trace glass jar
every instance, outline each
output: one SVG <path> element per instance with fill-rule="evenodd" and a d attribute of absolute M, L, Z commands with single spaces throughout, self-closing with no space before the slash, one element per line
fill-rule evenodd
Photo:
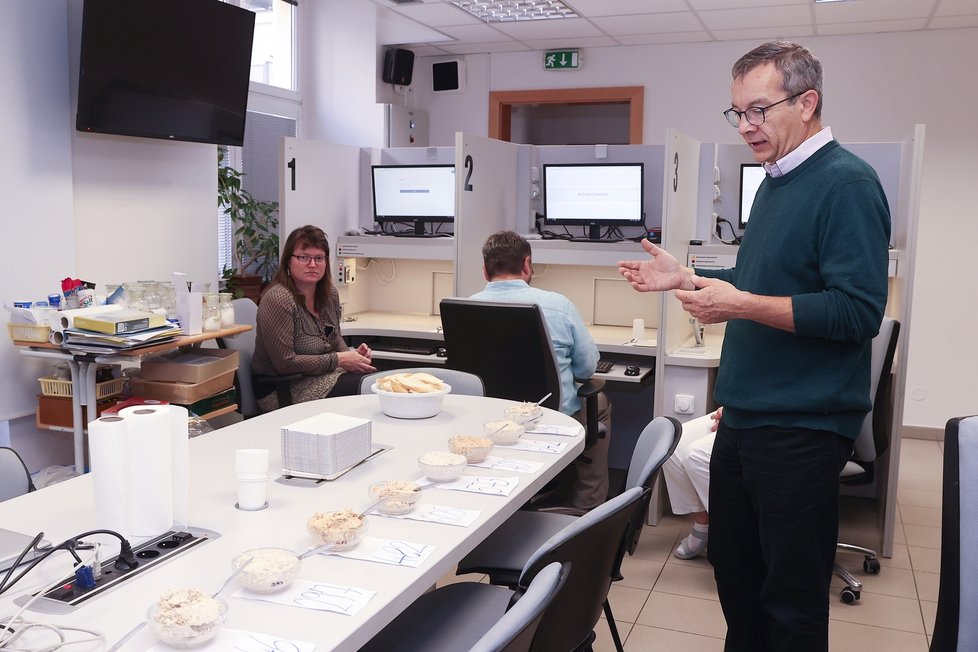
<path fill-rule="evenodd" d="M 233 294 L 229 293 L 219 293 L 219 300 L 221 319 L 221 328 L 228 328 L 235 325 L 235 314 L 234 307 L 232 303 Z"/>
<path fill-rule="evenodd" d="M 214 293 L 208 293 L 203 295 L 203 332 L 212 332 L 221 330 L 221 312 L 219 302 L 219 295 Z"/>
<path fill-rule="evenodd" d="M 175 288 L 172 282 L 167 281 L 160 283 L 159 288 L 161 299 L 161 307 L 165 310 L 167 319 L 177 319 L 176 308 L 176 293 Z"/>
<path fill-rule="evenodd" d="M 149 310 L 154 310 L 162 307 L 162 298 L 159 289 L 159 283 L 155 281 L 140 281 L 140 283 L 144 289 L 144 296 L 148 306 Z"/>
<path fill-rule="evenodd" d="M 125 284 L 126 303 L 130 309 L 141 311 L 148 311 L 149 307 L 145 297 L 145 292 L 143 286 L 138 284 Z"/>

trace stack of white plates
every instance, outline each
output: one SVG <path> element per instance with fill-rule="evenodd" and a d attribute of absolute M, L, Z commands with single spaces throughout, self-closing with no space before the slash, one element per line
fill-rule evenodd
<path fill-rule="evenodd" d="M 281 428 L 283 474 L 300 477 L 321 478 L 333 475 L 366 459 L 372 453 L 370 420 L 331 413 L 323 413 L 286 426 Z"/>

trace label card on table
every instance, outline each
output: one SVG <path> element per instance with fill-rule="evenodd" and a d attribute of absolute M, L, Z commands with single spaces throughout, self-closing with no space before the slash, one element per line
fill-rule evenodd
<path fill-rule="evenodd" d="M 481 514 L 481 510 L 471 510 L 439 505 L 423 504 L 407 514 L 401 514 L 395 515 L 379 513 L 374 514 L 388 518 L 417 520 L 464 527 L 468 527 L 478 519 Z"/>
<path fill-rule="evenodd" d="M 295 580 L 283 591 L 271 594 L 261 594 L 242 589 L 235 591 L 231 596 L 325 611 L 330 611 L 352 616 L 359 612 L 376 592 L 354 587 L 334 585 L 325 583 L 302 580 Z"/>
<path fill-rule="evenodd" d="M 488 456 L 484 461 L 476 463 L 469 463 L 468 466 L 498 470 L 511 471 L 525 473 L 536 473 L 545 463 L 535 461 L 493 456 Z"/>
<path fill-rule="evenodd" d="M 560 441 L 547 441 L 522 438 L 514 444 L 508 447 L 515 450 L 521 450 L 557 454 L 561 452 L 568 446 L 568 442 Z"/>
<path fill-rule="evenodd" d="M 542 424 L 538 423 L 533 425 L 532 429 L 527 429 L 526 434 L 545 434 L 552 435 L 573 437 L 581 434 L 583 428 L 579 425 L 573 426 L 566 426 L 551 424 Z"/>
<path fill-rule="evenodd" d="M 228 628 L 222 628 L 214 638 L 204 645 L 195 649 L 204 652 L 233 650 L 243 652 L 313 652 L 316 648 L 316 643 L 294 640 L 282 637 Z M 172 652 L 172 648 L 159 643 L 149 649 L 154 652 Z"/>
<path fill-rule="evenodd" d="M 509 496 L 518 484 L 520 478 L 516 477 L 469 476 L 463 475 L 455 481 L 440 483 L 438 488 L 494 495 Z"/>
<path fill-rule="evenodd" d="M 364 536 L 356 547 L 349 550 L 338 551 L 330 554 L 347 558 L 415 568 L 419 567 L 435 548 L 431 544 L 417 543 L 395 539 L 386 539 L 374 537 Z"/>

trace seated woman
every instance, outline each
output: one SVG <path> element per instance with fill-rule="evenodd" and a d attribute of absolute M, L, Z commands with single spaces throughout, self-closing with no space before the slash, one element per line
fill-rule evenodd
<path fill-rule="evenodd" d="M 692 514 L 694 523 L 691 532 L 677 546 L 673 554 L 679 559 L 692 559 L 705 553 L 708 540 L 709 519 L 708 515 L 709 497 L 709 467 L 715 435 L 722 413 L 722 407 L 713 413 L 684 423 L 681 439 L 674 453 L 663 465 L 662 469 L 668 492 L 673 513 L 677 515 Z"/>
<path fill-rule="evenodd" d="M 294 230 L 286 239 L 280 266 L 271 285 L 263 294 L 257 313 L 256 345 L 252 361 L 252 372 L 257 375 L 283 375 L 302 374 L 303 378 L 292 382 L 290 387 L 294 403 L 334 396 L 359 393 L 360 375 L 376 371 L 371 363 L 372 351 L 364 343 L 352 351 L 341 337 L 340 326 L 341 315 L 338 291 L 331 281 L 328 241 L 324 232 L 316 226 L 307 225 Z M 275 391 L 263 396 L 256 396 L 259 407 L 265 412 L 279 407 Z"/>

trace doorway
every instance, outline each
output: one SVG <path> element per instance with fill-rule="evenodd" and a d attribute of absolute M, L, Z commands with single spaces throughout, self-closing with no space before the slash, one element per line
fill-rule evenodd
<path fill-rule="evenodd" d="M 528 144 L 641 144 L 643 130 L 644 86 L 490 92 L 489 138 L 514 142 L 527 140 Z M 548 142 L 531 142 L 535 137 Z M 617 143 L 608 143 L 611 138 Z"/>

